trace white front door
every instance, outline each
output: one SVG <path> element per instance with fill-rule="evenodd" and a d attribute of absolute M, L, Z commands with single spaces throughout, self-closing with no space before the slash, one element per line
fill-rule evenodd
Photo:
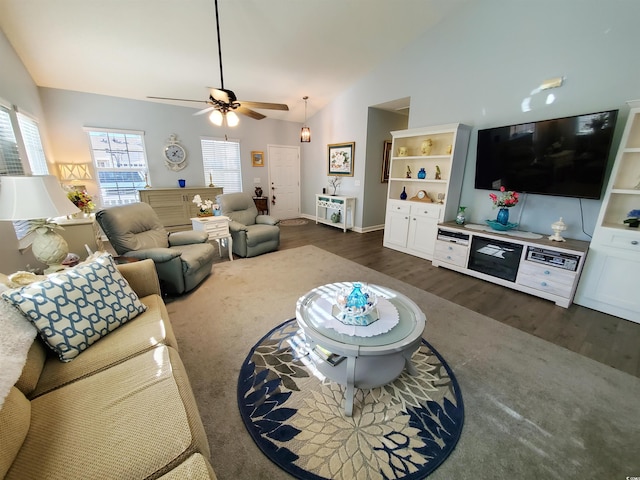
<path fill-rule="evenodd" d="M 300 147 L 288 146 L 268 145 L 267 156 L 269 171 L 269 187 L 270 215 L 278 219 L 288 219 L 298 217 L 300 212 L 300 192 L 299 188 L 300 168 L 299 160 L 300 156 Z"/>

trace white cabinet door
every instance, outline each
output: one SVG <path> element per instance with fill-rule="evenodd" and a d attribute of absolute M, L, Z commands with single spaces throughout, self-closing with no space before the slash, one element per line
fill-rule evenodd
<path fill-rule="evenodd" d="M 438 226 L 438 219 L 419 215 L 411 215 L 409 227 L 409 232 L 407 242 L 407 248 L 419 252 L 422 258 L 432 259 L 436 241 Z"/>
<path fill-rule="evenodd" d="M 584 306 L 640 323 L 640 295 L 638 291 L 638 273 L 640 269 L 640 255 L 627 252 L 622 250 L 592 245 L 587 256 L 585 269 L 580 281 L 577 293 L 574 302 Z"/>
<path fill-rule="evenodd" d="M 396 211 L 391 211 L 387 213 L 384 236 L 384 244 L 396 246 L 403 248 L 405 248 L 407 244 L 407 236 L 409 228 L 409 221 L 410 215 L 408 212 Z"/>

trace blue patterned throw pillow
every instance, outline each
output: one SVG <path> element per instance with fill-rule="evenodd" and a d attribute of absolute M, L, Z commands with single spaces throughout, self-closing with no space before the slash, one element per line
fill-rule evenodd
<path fill-rule="evenodd" d="M 147 309 L 117 269 L 111 256 L 106 254 L 68 270 L 49 275 L 46 279 L 15 290 L 2 293 L 3 297 L 21 310 L 30 321 L 34 324 L 43 340 L 56 352 L 61 361 L 66 362 L 70 361 L 95 342 Z"/>

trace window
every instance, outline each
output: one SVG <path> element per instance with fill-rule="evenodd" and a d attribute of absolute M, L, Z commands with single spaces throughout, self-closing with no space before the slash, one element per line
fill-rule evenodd
<path fill-rule="evenodd" d="M 15 176 L 24 175 L 24 170 L 21 163 L 16 139 L 11 122 L 10 110 L 4 106 L 0 104 L 0 175 Z"/>
<path fill-rule="evenodd" d="M 49 175 L 48 167 L 42 144 L 37 122 L 32 118 L 24 114 L 16 112 L 16 108 L 9 108 L 8 104 L 0 102 L 0 175 L 19 176 L 29 172 L 35 175 Z M 19 241 L 25 239 L 31 228 L 31 221 L 26 220 L 13 222 L 15 232 Z M 16 119 L 20 130 L 18 137 L 13 127 L 12 119 Z M 23 164 L 20 153 L 24 152 L 23 159 L 26 155 L 27 164 Z M 21 243 L 21 247 L 25 247 L 29 242 L 25 240 Z"/>
<path fill-rule="evenodd" d="M 47 163 L 42 144 L 38 125 L 36 121 L 30 117 L 22 113 L 17 113 L 17 118 L 25 147 L 27 156 L 31 169 L 32 175 L 49 175 Z"/>
<path fill-rule="evenodd" d="M 242 181 L 240 155 L 240 145 L 238 141 L 209 138 L 201 138 L 201 144 L 203 159 L 204 176 L 206 185 L 212 183 L 217 187 L 222 187 L 225 194 L 226 193 L 242 192 Z"/>
<path fill-rule="evenodd" d="M 134 131 L 121 131 L 91 128 L 85 129 L 89 136 L 92 155 L 97 175 L 102 206 L 108 206 L 139 202 L 138 190 L 143 189 L 146 183 L 147 162 L 143 136 L 144 132 Z"/>

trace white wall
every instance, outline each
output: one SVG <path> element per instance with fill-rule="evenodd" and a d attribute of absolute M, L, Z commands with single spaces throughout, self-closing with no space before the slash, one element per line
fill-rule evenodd
<path fill-rule="evenodd" d="M 40 128 L 43 139 L 43 145 L 45 152 L 49 150 L 46 135 L 46 125 L 43 120 L 42 109 L 37 87 L 1 30 L 0 31 L 0 98 L 12 105 L 18 106 L 21 111 L 31 114 L 40 119 Z M 18 242 L 11 222 L 0 222 L 0 272 L 7 274 L 24 269 L 29 265 L 33 267 L 42 266 L 33 256 L 30 249 L 23 253 L 18 252 Z"/>
<path fill-rule="evenodd" d="M 149 182 L 152 187 L 178 187 L 178 179 L 185 179 L 188 186 L 204 186 L 210 182 L 204 177 L 200 141 L 201 137 L 211 137 L 235 139 L 240 140 L 242 161 L 243 189 L 252 194 L 255 186 L 259 185 L 268 192 L 268 167 L 252 167 L 250 151 L 257 150 L 267 153 L 267 144 L 299 145 L 299 124 L 269 119 L 255 120 L 240 115 L 240 124 L 235 128 L 216 127 L 209 122 L 206 115 L 194 116 L 197 109 L 57 89 L 41 88 L 41 95 L 49 129 L 53 158 L 57 162 L 91 162 L 88 139 L 82 127 L 94 127 L 137 130 L 143 130 L 149 168 Z M 183 170 L 176 172 L 167 168 L 162 153 L 172 133 L 187 150 L 187 165 Z M 89 193 L 97 193 L 96 182 L 87 182 Z"/>
<path fill-rule="evenodd" d="M 629 0 L 602 2 L 598 0 L 539 0 L 535 2 L 520 0 L 485 0 L 467 5 L 400 53 L 345 92 L 308 122 L 313 131 L 320 132 L 306 153 L 307 161 L 303 163 L 303 213 L 312 213 L 313 194 L 326 183 L 325 154 L 326 144 L 341 141 L 356 141 L 356 179 L 363 174 L 364 150 L 358 147 L 366 140 L 365 121 L 368 107 L 399 98 L 411 97 L 409 128 L 459 122 L 473 126 L 463 186 L 462 204 L 467 206 L 471 221 L 478 223 L 496 216 L 486 191 L 478 191 L 474 188 L 476 129 L 620 108 L 617 133 L 613 143 L 617 147 L 628 111 L 624 101 L 640 98 L 640 64 L 635 59 L 640 37 L 637 21 L 640 16 L 640 2 Z M 565 237 L 587 240 L 592 233 L 601 201 L 529 195 L 521 205 L 512 209 L 512 217 L 528 230 L 551 234 L 550 225 L 562 215 L 568 227 Z M 545 105 L 546 96 L 539 94 L 531 98 L 531 111 L 523 112 L 520 105 L 543 80 L 557 76 L 566 76 L 565 86 L 551 91 L 557 98 L 553 104 Z M 362 198 L 364 188 L 343 181 L 343 186 Z"/>

